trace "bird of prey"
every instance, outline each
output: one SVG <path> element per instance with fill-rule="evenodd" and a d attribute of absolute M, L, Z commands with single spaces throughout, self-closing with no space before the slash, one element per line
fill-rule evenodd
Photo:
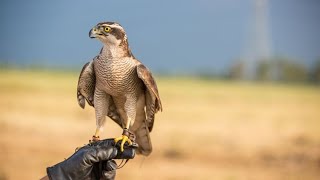
<path fill-rule="evenodd" d="M 89 31 L 89 37 L 98 39 L 104 44 L 99 54 L 91 61 L 84 65 L 78 81 L 77 96 L 79 105 L 83 108 L 85 107 L 85 101 L 95 108 L 96 122 L 96 131 L 92 139 L 98 141 L 100 133 L 105 122 L 105 116 L 109 117 L 124 129 L 121 137 L 115 138 L 115 142 L 121 141 L 121 151 L 124 151 L 123 147 L 126 142 L 133 144 L 129 137 L 131 133 L 135 135 L 135 141 L 138 145 L 137 153 L 147 156 L 151 153 L 152 147 L 149 134 L 152 130 L 154 122 L 155 114 L 162 109 L 161 101 L 156 83 L 150 71 L 139 61 L 134 57 L 129 47 L 127 37 L 124 29 L 119 23 L 113 22 L 100 22 Z"/>

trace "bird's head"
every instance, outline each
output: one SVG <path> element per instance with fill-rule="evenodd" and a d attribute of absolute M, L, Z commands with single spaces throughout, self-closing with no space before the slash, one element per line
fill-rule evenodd
<path fill-rule="evenodd" d="M 125 31 L 121 25 L 115 22 L 101 22 L 103 23 L 99 23 L 90 30 L 89 35 L 90 38 L 96 38 L 100 40 L 104 45 L 113 45 L 117 46 L 127 44 L 127 37 Z"/>

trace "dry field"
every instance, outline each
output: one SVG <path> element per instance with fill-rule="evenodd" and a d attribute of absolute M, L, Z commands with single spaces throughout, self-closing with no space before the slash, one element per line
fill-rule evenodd
<path fill-rule="evenodd" d="M 320 87 L 312 86 L 268 84 L 201 80 L 192 78 L 163 78 L 157 77 L 160 93 L 163 103 L 164 111 L 156 116 L 155 128 L 151 135 L 155 151 L 147 158 L 137 156 L 123 168 L 117 171 L 117 179 L 191 179 L 246 180 L 286 180 L 311 180 L 320 178 Z M 6 70 L 1 69 L 0 77 L 0 179 L 38 179 L 45 174 L 45 168 L 61 161 L 72 154 L 76 148 L 88 142 L 95 130 L 94 110 L 88 106 L 83 111 L 78 105 L 76 99 L 76 89 L 78 73 L 71 72 Z M 119 136 L 122 131 L 111 120 L 107 120 L 105 130 L 102 135 L 105 138 Z"/>

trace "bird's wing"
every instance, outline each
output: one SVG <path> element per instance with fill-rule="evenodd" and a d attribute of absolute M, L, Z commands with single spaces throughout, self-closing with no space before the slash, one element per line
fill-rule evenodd
<path fill-rule="evenodd" d="M 160 109 L 162 112 L 162 106 L 158 90 L 156 83 L 150 71 L 142 64 L 138 64 L 137 67 L 137 71 L 138 77 L 142 80 L 146 87 L 146 106 L 147 122 L 148 128 L 151 133 L 153 127 L 154 121 L 154 116 Z"/>
<path fill-rule="evenodd" d="M 93 64 L 93 60 L 84 65 L 81 72 L 78 80 L 77 93 L 77 97 L 78 103 L 81 108 L 85 108 L 85 99 L 87 102 L 90 106 L 94 106 L 94 98 L 95 84 L 96 82 Z"/>

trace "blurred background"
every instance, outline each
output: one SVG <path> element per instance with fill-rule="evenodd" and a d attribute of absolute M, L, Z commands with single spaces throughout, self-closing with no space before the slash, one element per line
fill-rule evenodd
<path fill-rule="evenodd" d="M 117 172 L 117 179 L 221 179 L 232 180 L 245 179 L 318 179 L 320 175 L 320 81 L 320 0 L 300 0 L 225 0 L 149 1 L 145 0 L 129 1 L 79 1 L 2 0 L 0 6 L 0 159 L 3 163 L 0 167 L 0 179 L 38 179 L 45 175 L 45 168 L 59 162 L 70 156 L 76 148 L 87 143 L 95 129 L 95 120 L 94 109 L 88 106 L 83 111 L 78 105 L 76 98 L 76 89 L 78 77 L 83 65 L 99 53 L 101 47 L 101 43 L 88 37 L 89 30 L 100 21 L 117 21 L 126 29 L 132 53 L 152 71 L 157 81 L 164 110 L 156 115 L 155 127 L 151 135 L 154 148 L 153 152 L 148 158 L 137 157 Z M 108 118 L 102 138 L 118 137 L 123 131 Z"/>

